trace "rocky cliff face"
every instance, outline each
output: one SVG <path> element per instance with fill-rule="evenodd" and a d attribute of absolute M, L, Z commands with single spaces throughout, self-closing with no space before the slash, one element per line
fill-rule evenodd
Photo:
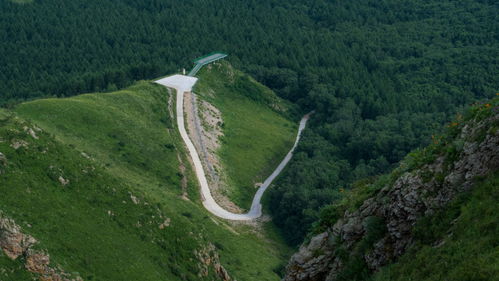
<path fill-rule="evenodd" d="M 231 278 L 227 271 L 221 264 L 219 255 L 217 250 L 214 244 L 208 243 L 206 246 L 195 252 L 195 256 L 199 259 L 200 263 L 198 266 L 199 270 L 198 277 L 206 277 L 209 275 L 210 267 L 214 270 L 219 279 L 223 281 L 238 281 Z"/>
<path fill-rule="evenodd" d="M 31 236 L 22 232 L 22 228 L 11 219 L 6 217 L 0 211 L 0 249 L 2 249 L 6 256 L 13 260 L 23 257 L 24 266 L 27 271 L 37 274 L 40 280 L 47 281 L 79 281 L 83 280 L 79 277 L 72 278 L 70 274 L 65 273 L 62 269 L 50 265 L 50 257 L 46 252 L 34 249 L 33 246 L 37 244 L 37 240 Z"/>
<path fill-rule="evenodd" d="M 484 118 L 474 118 L 459 126 L 454 123 L 450 126 L 458 126 L 460 132 L 444 146 L 446 150 L 436 155 L 434 160 L 415 169 L 404 173 L 391 184 L 384 187 L 372 197 L 364 201 L 360 208 L 352 212 L 346 211 L 341 219 L 326 231 L 312 238 L 310 242 L 301 246 L 300 250 L 291 259 L 286 269 L 285 281 L 302 281 L 336 280 L 346 266 L 347 257 L 357 253 L 362 262 L 366 264 L 369 271 L 377 271 L 380 267 L 393 261 L 404 254 L 413 241 L 413 227 L 419 218 L 432 214 L 443 207 L 460 193 L 471 189 L 475 179 L 498 170 L 499 166 L 499 116 L 497 108 L 485 108 L 493 113 Z M 367 242 L 370 250 L 359 252 L 359 247 L 364 247 Z"/>

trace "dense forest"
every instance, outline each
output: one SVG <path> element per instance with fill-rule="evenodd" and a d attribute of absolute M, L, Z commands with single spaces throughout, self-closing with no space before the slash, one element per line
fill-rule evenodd
<path fill-rule="evenodd" d="M 270 193 L 270 212 L 290 243 L 300 243 L 322 207 L 342 197 L 342 192 L 359 179 L 373 180 L 376 175 L 388 171 L 409 151 L 430 141 L 432 135 L 465 106 L 474 101 L 491 97 L 499 90 L 499 2 L 492 0 L 363 0 L 353 1 L 331 0 L 193 0 L 183 1 L 161 0 L 73 0 L 38 0 L 23 4 L 2 0 L 0 4 L 0 104 L 9 107 L 23 100 L 52 96 L 68 96 L 91 91 L 106 91 L 124 87 L 136 80 L 149 79 L 192 66 L 189 62 L 197 56 L 216 50 L 227 52 L 231 62 L 274 90 L 282 97 L 298 104 L 303 112 L 316 110 L 294 158 Z"/>

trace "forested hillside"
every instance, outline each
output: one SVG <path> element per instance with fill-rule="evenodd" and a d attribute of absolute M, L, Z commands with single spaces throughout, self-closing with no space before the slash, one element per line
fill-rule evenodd
<path fill-rule="evenodd" d="M 291 243 L 299 243 L 321 207 L 342 196 L 342 189 L 349 188 L 355 180 L 373 176 L 391 169 L 407 152 L 425 143 L 431 135 L 464 106 L 476 100 L 491 97 L 499 90 L 499 39 L 498 2 L 491 0 L 417 0 L 413 1 L 391 0 L 328 1 L 320 0 L 207 0 L 172 1 L 168 0 L 74 0 L 37 0 L 23 5 L 4 0 L 0 4 L 0 103 L 9 106 L 21 100 L 49 96 L 67 96 L 90 91 L 105 91 L 123 87 L 138 79 L 149 78 L 190 67 L 189 61 L 199 55 L 216 50 L 227 52 L 232 64 L 245 70 L 283 97 L 300 105 L 303 111 L 316 110 L 291 165 L 272 190 L 270 198 L 274 220 L 283 229 Z"/>

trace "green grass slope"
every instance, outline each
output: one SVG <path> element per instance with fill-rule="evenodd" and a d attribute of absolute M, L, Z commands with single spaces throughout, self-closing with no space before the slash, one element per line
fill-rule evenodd
<path fill-rule="evenodd" d="M 282 160 L 292 146 L 297 133 L 297 122 L 291 121 L 291 105 L 278 98 L 271 90 L 260 84 L 247 75 L 234 69 L 226 62 L 220 62 L 204 67 L 198 74 L 199 80 L 193 91 L 220 110 L 224 124 L 222 142 L 219 155 L 228 179 L 228 197 L 242 208 L 249 208 L 256 189 L 254 184 L 263 182 L 272 172 Z"/>
<path fill-rule="evenodd" d="M 0 210 L 13 219 L 28 233 L 40 241 L 39 247 L 48 251 L 54 264 L 59 265 L 67 272 L 77 272 L 86 280 L 216 280 L 216 274 L 211 266 L 207 276 L 199 275 L 201 263 L 194 253 L 201 250 L 209 243 L 215 244 L 222 264 L 236 280 L 278 280 L 279 276 L 274 271 L 283 264 L 289 251 L 274 233 L 272 225 L 264 225 L 264 233 L 257 235 L 252 227 L 244 225 L 232 225 L 210 216 L 199 203 L 198 187 L 190 168 L 173 120 L 169 118 L 167 89 L 145 81 L 115 93 L 90 94 L 64 99 L 48 99 L 29 102 L 18 106 L 14 112 L 0 111 L 0 151 L 8 158 L 0 176 Z M 25 280 L 17 264 L 0 255 L 0 280 Z M 182 190 L 180 160 L 187 166 L 186 175 L 189 201 L 181 199 Z M 25 146 L 14 150 L 12 143 L 26 142 Z M 60 183 L 59 176 L 70 181 L 65 187 Z M 168 218 L 170 222 L 167 228 L 158 227 Z M 30 127 L 36 134 L 37 139 L 29 134 Z M 12 273 L 6 277 L 1 276 L 3 271 Z M 132 194 L 140 201 L 133 203 Z"/>
<path fill-rule="evenodd" d="M 180 191 L 180 179 L 177 174 L 178 166 L 176 147 L 176 131 L 173 127 L 173 121 L 169 118 L 166 90 L 157 85 L 150 85 L 146 82 L 142 82 L 125 90 L 113 93 L 101 94 L 88 94 L 66 99 L 44 99 L 22 104 L 15 110 L 24 117 L 36 121 L 37 125 L 54 134 L 59 141 L 72 146 L 97 159 L 106 166 L 109 172 L 127 182 L 138 186 L 146 192 L 164 189 L 163 184 L 179 187 L 175 190 Z"/>

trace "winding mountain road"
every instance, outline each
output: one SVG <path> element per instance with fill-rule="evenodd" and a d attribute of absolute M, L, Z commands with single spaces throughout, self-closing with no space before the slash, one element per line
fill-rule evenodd
<path fill-rule="evenodd" d="M 187 147 L 193 162 L 197 178 L 200 184 L 203 204 L 208 211 L 217 216 L 224 219 L 242 221 L 256 219 L 262 215 L 262 210 L 261 199 L 265 191 L 284 168 L 291 158 L 296 147 L 300 139 L 301 133 L 305 127 L 310 114 L 305 115 L 300 122 L 296 139 L 294 145 L 276 169 L 264 182 L 257 191 L 253 200 L 250 211 L 244 214 L 238 214 L 229 212 L 218 205 L 212 196 L 208 184 L 204 170 L 197 151 L 189 137 L 185 128 L 183 102 L 185 92 L 191 92 L 192 88 L 197 81 L 197 78 L 183 75 L 174 75 L 155 81 L 155 83 L 171 88 L 175 89 L 177 93 L 176 104 L 176 112 L 178 129 L 183 140 Z"/>

